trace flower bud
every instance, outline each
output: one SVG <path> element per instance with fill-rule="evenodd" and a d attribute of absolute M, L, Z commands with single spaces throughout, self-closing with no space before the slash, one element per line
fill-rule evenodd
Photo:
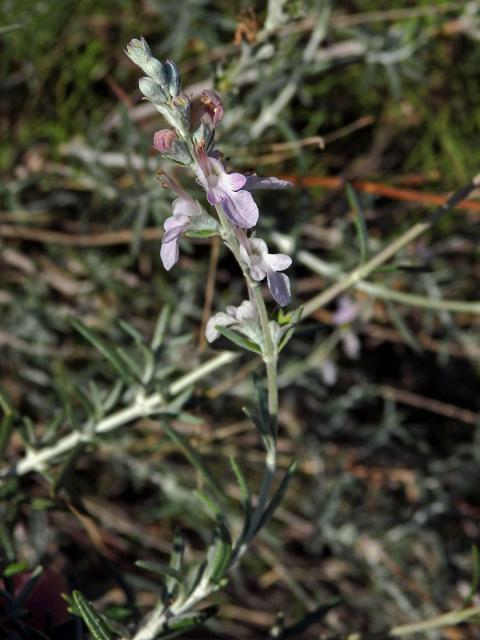
<path fill-rule="evenodd" d="M 165 87 L 168 91 L 172 97 L 178 96 L 180 88 L 180 76 L 179 71 L 176 65 L 172 60 L 168 59 L 163 66 L 164 66 L 166 77 Z"/>
<path fill-rule="evenodd" d="M 136 39 L 131 40 L 127 46 L 126 53 L 130 59 L 142 69 L 147 76 L 159 83 L 163 89 L 167 83 L 167 74 L 163 64 L 158 60 L 152 56 L 151 50 L 145 40 L 142 37 L 140 40 Z"/>
<path fill-rule="evenodd" d="M 148 76 L 158 82 L 164 89 L 167 82 L 167 75 L 164 66 L 160 61 L 153 57 L 150 57 L 143 65 L 139 65 L 146 74 Z"/>
<path fill-rule="evenodd" d="M 158 131 L 154 134 L 154 138 L 153 145 L 156 150 L 162 153 L 169 151 L 172 147 L 172 143 L 177 137 L 176 133 L 170 129 L 163 129 Z"/>
<path fill-rule="evenodd" d="M 174 109 L 174 111 L 179 123 L 179 128 L 185 133 L 189 131 L 190 125 L 190 107 L 191 105 L 189 97 L 184 93 L 172 98 L 172 102 Z"/>
<path fill-rule="evenodd" d="M 160 85 L 155 81 L 148 77 L 144 77 L 139 80 L 139 87 L 141 92 L 147 99 L 156 104 L 166 104 L 166 96 Z"/>
<path fill-rule="evenodd" d="M 133 39 L 127 44 L 126 54 L 132 61 L 143 69 L 143 65 L 147 63 L 148 59 L 152 57 L 151 51 L 147 43 L 143 37 L 139 39 Z"/>
<path fill-rule="evenodd" d="M 163 129 L 154 133 L 154 148 L 165 156 L 173 161 L 183 165 L 190 165 L 192 162 L 192 158 L 185 144 L 179 139 L 174 131 L 169 129 Z"/>
<path fill-rule="evenodd" d="M 219 96 L 214 91 L 208 90 L 204 90 L 201 97 L 201 102 L 203 105 L 203 113 L 201 117 L 203 121 L 207 121 L 213 129 L 215 128 L 223 118 L 224 112 L 224 108 Z"/>

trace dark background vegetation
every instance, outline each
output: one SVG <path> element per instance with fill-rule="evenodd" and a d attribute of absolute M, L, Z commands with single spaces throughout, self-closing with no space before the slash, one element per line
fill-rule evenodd
<path fill-rule="evenodd" d="M 302 59 L 323 3 L 289 2 L 289 19 L 267 37 L 264 61 L 244 62 L 265 20 L 266 3 L 192 0 L 0 0 L 0 80 L 0 383 L 37 432 L 58 412 L 66 394 L 80 420 L 83 409 L 74 389 L 88 393 L 91 379 L 106 385 L 116 374 L 68 323 L 73 316 L 120 345 L 132 342 L 117 320 L 127 321 L 148 338 L 164 305 L 172 306 L 164 359 L 172 376 L 191 369 L 211 355 L 200 335 L 210 251 L 208 241 L 186 242 L 180 264 L 168 275 L 159 263 L 160 230 L 171 200 L 154 177 L 161 163 L 151 150 L 152 133 L 163 126 L 160 116 L 139 103 L 138 72 L 122 51 L 132 37 L 144 36 L 159 59 L 173 58 L 181 69 L 186 89 L 213 85 L 223 97 L 227 115 L 217 140 L 232 166 L 266 175 L 292 175 L 300 186 L 286 193 L 261 193 L 263 237 L 277 230 L 294 238 L 297 247 L 348 270 L 358 265 L 359 253 L 353 214 L 343 187 L 326 188 L 310 179 L 336 176 L 354 181 L 366 218 L 372 253 L 432 211 L 422 194 L 446 195 L 480 172 L 480 2 L 336 1 L 313 62 Z M 359 359 L 351 360 L 337 344 L 327 356 L 337 375 L 329 381 L 321 344 L 331 335 L 334 304 L 305 321 L 283 355 L 280 424 L 281 467 L 297 457 L 300 466 L 281 509 L 216 602 L 222 604 L 219 616 L 201 637 L 236 638 L 265 637 L 281 611 L 290 625 L 320 605 L 336 604 L 310 634 L 379 630 L 458 608 L 468 594 L 473 570 L 471 549 L 479 540 L 479 314 L 428 309 L 428 298 L 475 302 L 480 286 L 478 209 L 452 211 L 430 232 L 370 278 L 373 282 L 422 297 L 427 308 L 390 302 L 351 291 L 363 311 L 354 328 L 362 344 Z M 191 492 L 199 480 L 154 420 L 143 420 L 116 432 L 79 458 L 59 496 L 52 498 L 48 481 L 36 474 L 22 479 L 3 511 L 4 524 L 14 537 L 18 558 L 32 567 L 39 563 L 65 576 L 101 607 L 121 613 L 131 586 L 140 604 L 152 602 L 144 575 L 132 565 L 137 558 L 161 560 L 169 550 L 174 526 L 185 528 L 195 553 L 207 542 L 211 524 Z M 232 515 L 238 507 L 226 456 L 236 454 L 254 487 L 263 464 L 258 437 L 241 410 L 252 394 L 250 358 L 201 381 L 174 427 L 193 440 L 232 496 Z M 213 310 L 241 301 L 242 282 L 229 257 L 219 256 Z M 293 258 L 293 306 L 307 300 L 331 283 Z M 291 99 L 260 132 L 257 119 L 293 78 L 296 84 Z M 431 633 L 429 638 L 476 638 L 473 626 Z M 15 461 L 24 446 L 15 436 L 6 455 Z M 399 200 L 398 189 L 410 191 L 410 201 Z M 387 197 L 378 185 L 395 188 Z M 314 136 L 325 136 L 324 151 Z"/>

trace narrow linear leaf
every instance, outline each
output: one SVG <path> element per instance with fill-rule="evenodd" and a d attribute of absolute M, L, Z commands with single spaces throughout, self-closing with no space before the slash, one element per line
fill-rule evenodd
<path fill-rule="evenodd" d="M 245 407 L 243 410 L 246 416 L 250 419 L 257 429 L 265 445 L 271 436 L 268 423 L 266 425 L 258 414 L 253 412 L 249 409 Z"/>
<path fill-rule="evenodd" d="M 261 378 L 255 373 L 253 373 L 252 376 L 253 381 L 257 395 L 257 400 L 259 412 L 259 417 L 265 426 L 265 431 L 269 433 L 270 416 L 268 406 L 268 395 L 264 384 Z"/>
<path fill-rule="evenodd" d="M 170 306 L 164 306 L 161 311 L 157 321 L 152 340 L 150 346 L 153 351 L 157 351 L 163 343 L 170 316 Z"/>
<path fill-rule="evenodd" d="M 189 595 L 195 591 L 203 576 L 207 566 L 206 560 L 204 560 L 194 568 L 193 577 L 189 585 L 188 591 Z"/>
<path fill-rule="evenodd" d="M 345 187 L 347 200 L 355 215 L 354 219 L 359 247 L 360 258 L 360 262 L 363 263 L 368 259 L 369 253 L 368 245 L 369 245 L 368 233 L 366 224 L 364 211 L 361 203 L 354 189 L 350 183 L 346 183 Z"/>
<path fill-rule="evenodd" d="M 218 610 L 218 606 L 212 605 L 194 613 L 184 614 L 173 619 L 168 622 L 163 632 L 156 636 L 156 640 L 168 640 L 179 636 L 206 622 L 210 618 L 217 614 Z"/>
<path fill-rule="evenodd" d="M 85 443 L 78 443 L 69 454 L 54 483 L 52 489 L 52 495 L 57 497 L 61 490 L 66 487 L 71 476 L 74 471 L 75 464 L 85 448 Z"/>
<path fill-rule="evenodd" d="M 290 327 L 283 336 L 278 346 L 278 352 L 281 352 L 283 349 L 288 343 L 292 337 L 294 333 L 295 329 L 295 326 Z"/>
<path fill-rule="evenodd" d="M 206 229 L 202 230 L 190 230 L 185 232 L 185 235 L 190 238 L 196 239 L 200 239 L 207 238 L 217 235 L 218 235 L 218 233 L 216 229 Z"/>
<path fill-rule="evenodd" d="M 76 609 L 94 638 L 94 640 L 112 640 L 112 637 L 106 624 L 92 606 L 80 592 L 74 591 L 72 594 L 74 604 Z"/>
<path fill-rule="evenodd" d="M 94 402 L 90 398 L 82 389 L 75 385 L 72 385 L 71 392 L 81 405 L 83 409 L 87 416 L 91 418 L 95 419 L 97 412 L 97 408 Z"/>
<path fill-rule="evenodd" d="M 301 619 L 292 625 L 283 630 L 278 637 L 279 640 L 287 640 L 287 638 L 298 638 L 312 625 L 322 621 L 329 612 L 334 608 L 338 606 L 341 602 L 340 598 L 336 598 L 328 603 L 321 605 L 313 611 L 308 613 Z"/>
<path fill-rule="evenodd" d="M 13 24 L 0 27 L 0 35 L 3 35 L 15 30 L 24 28 L 24 25 L 21 23 L 13 23 Z"/>
<path fill-rule="evenodd" d="M 179 446 L 188 460 L 199 472 L 203 478 L 214 496 L 218 501 L 223 502 L 224 500 L 224 496 L 221 487 L 212 474 L 206 465 L 195 450 L 190 444 L 187 439 L 173 429 L 163 420 L 161 423 L 162 428 L 171 440 Z"/>
<path fill-rule="evenodd" d="M 43 572 L 43 567 L 39 566 L 34 569 L 27 581 L 16 596 L 15 601 L 17 607 L 21 606 L 32 592 L 39 579 Z"/>
<path fill-rule="evenodd" d="M 115 351 L 105 342 L 98 336 L 88 328 L 79 320 L 74 318 L 70 318 L 70 322 L 75 329 L 89 342 L 108 360 L 114 369 L 126 383 L 131 383 L 131 376 L 125 368 L 124 364 Z"/>
<path fill-rule="evenodd" d="M 123 384 L 122 380 L 117 380 L 114 385 L 106 395 L 103 401 L 103 411 L 106 413 L 113 409 L 113 408 L 117 403 L 120 397 L 121 393 L 123 389 Z"/>
<path fill-rule="evenodd" d="M 216 325 L 215 327 L 222 336 L 226 337 L 230 341 L 240 347 L 247 350 L 257 354 L 261 354 L 261 348 L 256 344 L 248 339 L 237 332 L 224 326 Z"/>
<path fill-rule="evenodd" d="M 117 322 L 121 329 L 126 333 L 133 339 L 135 343 L 139 345 L 143 343 L 143 336 L 133 325 L 126 321 L 119 319 Z"/>
<path fill-rule="evenodd" d="M 72 394 L 71 384 L 67 373 L 61 364 L 55 362 L 54 367 L 54 377 L 56 390 L 67 421 L 71 429 L 78 430 L 79 426 L 70 398 Z"/>
<path fill-rule="evenodd" d="M 251 492 L 249 488 L 245 477 L 242 470 L 233 456 L 230 456 L 229 459 L 232 469 L 236 477 L 240 490 L 243 504 L 245 511 L 249 511 L 251 508 Z"/>
<path fill-rule="evenodd" d="M 281 502 L 288 488 L 289 483 L 297 467 L 297 462 L 293 461 L 290 465 L 277 490 L 264 512 L 253 534 L 254 535 L 268 523 L 277 508 Z"/>
<path fill-rule="evenodd" d="M 12 577 L 20 573 L 27 571 L 29 567 L 28 563 L 24 562 L 18 562 L 9 564 L 3 571 L 3 576 L 8 577 Z"/>
<path fill-rule="evenodd" d="M 246 481 L 244 474 L 233 456 L 230 456 L 229 460 L 236 477 L 240 490 L 242 499 L 242 503 L 244 511 L 244 520 L 242 530 L 235 544 L 237 550 L 244 542 L 247 536 L 247 534 L 250 528 L 252 517 L 252 507 L 251 492 Z"/>
<path fill-rule="evenodd" d="M 16 411 L 15 407 L 8 393 L 0 385 L 0 407 L 5 415 L 15 415 Z"/>
<path fill-rule="evenodd" d="M 60 428 L 63 424 L 66 417 L 64 411 L 60 410 L 58 414 L 53 417 L 46 426 L 42 435 L 40 442 L 41 446 L 47 446 L 52 443 L 55 442 L 58 437 L 58 432 Z"/>
<path fill-rule="evenodd" d="M 35 448 L 39 448 L 39 438 L 35 430 L 32 420 L 27 416 L 22 416 L 22 420 L 20 424 L 20 428 L 18 432 L 22 440 L 26 447 Z"/>
<path fill-rule="evenodd" d="M 198 490 L 194 492 L 195 496 L 203 502 L 207 509 L 210 513 L 216 520 L 223 517 L 223 513 L 222 509 L 218 503 L 209 496 L 203 492 Z"/>
<path fill-rule="evenodd" d="M 475 544 L 472 548 L 472 577 L 470 589 L 468 594 L 464 600 L 462 608 L 468 607 L 477 593 L 480 585 L 480 552 L 478 547 Z"/>
<path fill-rule="evenodd" d="M 131 375 L 137 382 L 141 382 L 143 374 L 142 368 L 124 349 L 120 347 L 116 347 L 115 352 L 119 359 L 124 365 Z"/>
<path fill-rule="evenodd" d="M 139 560 L 135 562 L 135 565 L 149 572 L 154 573 L 163 577 L 167 576 L 177 582 L 184 586 L 186 585 L 186 581 L 184 577 L 176 570 L 170 566 L 154 562 L 148 561 Z"/>
<path fill-rule="evenodd" d="M 151 349 L 143 344 L 138 345 L 138 346 L 143 358 L 142 371 L 142 380 L 143 384 L 148 384 L 151 380 L 155 372 L 155 355 Z"/>
<path fill-rule="evenodd" d="M 177 573 L 182 573 L 184 562 L 185 540 L 180 530 L 176 529 L 173 540 L 173 548 L 170 557 L 169 567 Z M 167 577 L 165 586 L 167 591 L 167 596 L 172 597 L 175 593 L 178 582 L 172 578 Z"/>
<path fill-rule="evenodd" d="M 13 562 L 15 561 L 15 552 L 12 540 L 8 529 L 4 523 L 0 519 L 0 544 L 3 549 L 4 554 L 8 561 Z"/>
<path fill-rule="evenodd" d="M 14 414 L 10 413 L 6 414 L 0 422 L 0 459 L 3 459 L 6 450 L 12 434 L 13 430 Z"/>
<path fill-rule="evenodd" d="M 216 584 L 223 576 L 228 566 L 232 552 L 232 543 L 230 533 L 221 520 L 218 520 L 214 533 L 213 539 L 207 553 L 207 567 L 205 572 L 206 576 L 211 583 Z"/>
<path fill-rule="evenodd" d="M 389 301 L 385 301 L 385 303 L 390 319 L 402 337 L 405 343 L 417 353 L 421 353 L 423 349 L 421 345 L 400 314 L 397 310 L 396 306 Z"/>

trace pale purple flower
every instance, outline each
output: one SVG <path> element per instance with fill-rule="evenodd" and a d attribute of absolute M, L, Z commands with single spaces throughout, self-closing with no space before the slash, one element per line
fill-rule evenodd
<path fill-rule="evenodd" d="M 333 386 L 337 382 L 338 376 L 337 368 L 334 362 L 330 359 L 326 359 L 321 363 L 320 368 L 320 374 L 325 385 L 328 386 Z"/>
<path fill-rule="evenodd" d="M 357 333 L 351 330 L 347 330 L 343 333 L 342 340 L 342 344 L 343 350 L 346 356 L 351 359 L 356 360 L 360 355 L 361 345 Z"/>
<path fill-rule="evenodd" d="M 342 344 L 345 355 L 351 359 L 357 359 L 360 354 L 360 341 L 357 334 L 350 326 L 359 316 L 360 308 L 358 304 L 354 303 L 350 297 L 346 296 L 342 296 L 338 302 L 337 308 L 333 315 L 333 322 L 342 328 Z"/>
<path fill-rule="evenodd" d="M 179 241 L 182 233 L 188 229 L 194 216 L 201 215 L 201 210 L 199 204 L 192 198 L 177 184 L 164 173 L 162 177 L 163 186 L 173 190 L 180 196 L 173 201 L 172 206 L 173 211 L 171 216 L 165 220 L 164 225 L 165 232 L 162 239 L 162 244 L 160 252 L 161 259 L 165 269 L 168 271 L 175 265 L 179 257 Z"/>
<path fill-rule="evenodd" d="M 284 274 L 279 272 L 288 268 L 292 262 L 290 257 L 284 254 L 269 254 L 265 241 L 259 238 L 250 238 L 243 241 L 240 247 L 240 251 L 242 259 L 247 265 L 249 269 L 251 277 L 256 281 L 261 281 L 267 276 L 268 286 L 275 301 L 281 306 L 287 305 L 290 301 L 290 285 L 288 277 Z"/>
<path fill-rule="evenodd" d="M 342 325 L 349 324 L 358 317 L 359 313 L 359 305 L 353 302 L 351 298 L 347 296 L 342 296 L 338 302 L 337 308 L 333 315 L 333 320 L 334 324 L 338 325 Z"/>
<path fill-rule="evenodd" d="M 247 324 L 257 320 L 257 316 L 256 311 L 251 302 L 246 300 L 242 302 L 240 306 L 236 307 L 232 305 L 227 306 L 226 312 L 218 312 L 209 319 L 206 326 L 205 334 L 207 341 L 211 343 L 219 337 L 220 333 L 216 326 L 227 327 L 237 325 L 238 330 Z"/>
<path fill-rule="evenodd" d="M 225 214 L 231 222 L 239 227 L 247 229 L 255 226 L 259 215 L 258 208 L 250 193 L 242 189 L 246 182 L 246 178 L 243 174 L 237 173 L 227 174 L 221 162 L 216 158 L 208 156 L 205 149 L 201 147 L 198 151 L 198 163 L 196 170 L 198 182 L 202 185 L 206 192 L 209 203 L 213 205 L 222 203 Z"/>

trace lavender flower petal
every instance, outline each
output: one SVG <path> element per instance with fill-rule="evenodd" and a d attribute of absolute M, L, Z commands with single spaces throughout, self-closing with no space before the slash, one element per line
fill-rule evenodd
<path fill-rule="evenodd" d="M 267 272 L 260 263 L 256 265 L 252 265 L 250 268 L 250 274 L 253 280 L 258 281 L 262 281 L 265 277 L 267 274 Z"/>
<path fill-rule="evenodd" d="M 225 196 L 224 192 L 217 187 L 213 187 L 215 188 L 208 188 L 206 191 L 207 199 L 209 203 L 213 205 L 218 204 L 223 201 L 223 200 Z"/>
<path fill-rule="evenodd" d="M 201 213 L 197 202 L 189 197 L 179 197 L 174 200 L 172 204 L 173 214 L 175 217 L 184 216 L 191 217 L 197 215 Z"/>
<path fill-rule="evenodd" d="M 229 193 L 224 193 L 223 204 L 225 213 L 231 222 L 239 227 L 247 229 L 253 227 L 257 223 L 259 215 L 258 208 L 250 193 L 244 190 L 232 191 Z"/>
<path fill-rule="evenodd" d="M 347 357 L 353 359 L 357 359 L 360 354 L 360 341 L 357 335 L 353 331 L 349 330 L 343 334 L 342 339 L 343 349 Z"/>
<path fill-rule="evenodd" d="M 337 309 L 333 315 L 333 320 L 336 325 L 341 325 L 348 324 L 355 320 L 358 316 L 360 310 L 359 305 L 353 302 L 352 299 L 347 296 L 342 296 L 338 303 Z"/>
<path fill-rule="evenodd" d="M 165 269 L 168 271 L 175 265 L 179 257 L 179 240 L 182 233 L 188 225 L 191 220 L 186 216 L 171 216 L 165 221 L 164 226 L 165 232 L 162 240 L 162 244 L 160 252 L 161 259 Z"/>
<path fill-rule="evenodd" d="M 269 288 L 273 298 L 281 306 L 285 306 L 289 304 L 291 296 L 289 279 L 285 274 L 272 271 L 267 271 L 267 280 Z"/>
<path fill-rule="evenodd" d="M 169 271 L 177 262 L 179 258 L 179 237 L 168 242 L 162 242 L 160 253 L 161 260 L 165 269 L 165 270 Z"/>
<path fill-rule="evenodd" d="M 162 239 L 163 242 L 168 242 L 179 237 L 184 230 L 190 222 L 190 217 L 181 215 L 179 216 L 171 216 L 165 220 L 164 224 L 164 228 L 165 232 Z"/>
<path fill-rule="evenodd" d="M 282 271 L 290 267 L 292 263 L 291 259 L 288 255 L 284 254 L 268 254 L 264 260 L 272 270 L 277 271 Z"/>
<path fill-rule="evenodd" d="M 215 328 L 218 326 L 223 326 L 227 327 L 237 322 L 236 318 L 229 314 L 223 312 L 219 312 L 210 318 L 207 323 L 205 331 L 205 335 L 208 342 L 210 343 L 217 339 L 220 335 L 220 332 Z M 232 308 L 235 310 L 237 309 L 234 307 Z"/>
<path fill-rule="evenodd" d="M 243 174 L 237 173 L 233 173 L 229 174 L 224 174 L 220 179 L 220 184 L 225 190 L 230 191 L 237 191 L 243 188 L 245 184 L 247 179 Z"/>

